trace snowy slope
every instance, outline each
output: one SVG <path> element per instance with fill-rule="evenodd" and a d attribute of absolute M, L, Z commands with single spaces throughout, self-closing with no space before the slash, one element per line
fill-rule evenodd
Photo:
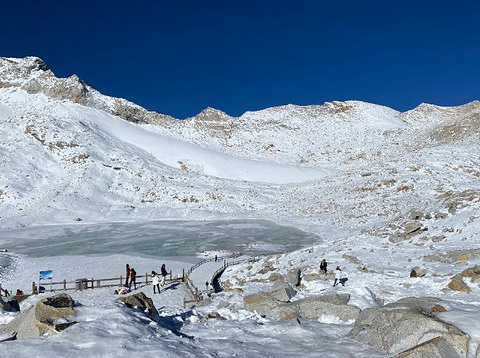
<path fill-rule="evenodd" d="M 326 257 L 332 266 L 339 264 L 349 272 L 350 282 L 345 288 L 356 305 L 364 309 L 373 305 L 367 286 L 388 302 L 414 295 L 441 297 L 447 301 L 449 311 L 441 315 L 472 335 L 472 355 L 480 341 L 480 326 L 470 317 L 478 313 L 478 284 L 470 282 L 471 294 L 445 290 L 451 276 L 480 262 L 472 252 L 480 245 L 480 150 L 480 103 L 474 102 L 458 107 L 442 107 L 424 104 L 403 114 L 383 106 L 355 101 L 335 102 L 309 106 L 287 105 L 232 117 L 211 107 L 184 121 L 146 110 L 128 101 L 100 94 L 75 76 L 58 79 L 40 59 L 33 58 L 0 60 L 0 227 L 0 246 L 26 234 L 44 240 L 36 226 L 83 223 L 70 231 L 93 231 L 93 223 L 120 221 L 143 222 L 156 219 L 229 220 L 242 218 L 270 220 L 315 233 L 319 239 L 309 248 L 264 258 L 256 264 L 228 268 L 224 278 L 232 283 L 231 290 L 217 296 L 212 305 L 194 312 L 185 311 L 178 305 L 186 293 L 180 289 L 155 298 L 156 306 L 163 307 L 164 325 L 152 325 L 115 302 L 108 292 L 77 293 L 75 298 L 82 303 L 79 327 L 60 335 L 6 346 L 10 355 L 71 351 L 74 356 L 92 356 L 97 353 L 128 357 L 143 346 L 146 356 L 274 356 L 281 352 L 342 357 L 359 356 L 368 357 L 383 356 L 345 336 L 352 326 L 328 317 L 305 324 L 270 322 L 241 308 L 243 295 L 270 287 L 260 270 L 269 263 L 277 273 L 286 273 L 293 267 L 301 267 L 304 275 L 316 274 L 319 260 Z M 2 261 L 1 280 L 27 289 L 38 269 L 53 267 L 58 274 L 75 279 L 83 275 L 108 275 L 121 269 L 125 260 L 133 260 L 142 272 L 159 267 L 160 258 L 136 253 L 126 257 L 114 252 L 108 255 L 33 257 L 14 254 Z M 332 291 L 331 283 L 315 280 L 305 282 L 299 297 Z M 445 261 L 440 255 L 462 249 L 469 253 L 464 260 Z M 215 309 L 229 320 L 199 322 L 205 313 Z M 407 276 L 413 266 L 426 267 L 427 277 L 413 280 Z M 176 270 L 187 268 L 191 258 L 167 263 Z M 412 236 L 405 231 L 413 221 L 422 228 Z M 145 234 L 130 227 L 129 236 L 141 238 Z M 31 226 L 30 231 L 5 230 Z M 178 234 L 181 246 L 189 243 Z M 193 338 L 178 335 L 172 327 Z M 183 230 L 196 231 L 194 224 Z M 258 246 L 266 244 L 257 236 Z"/>

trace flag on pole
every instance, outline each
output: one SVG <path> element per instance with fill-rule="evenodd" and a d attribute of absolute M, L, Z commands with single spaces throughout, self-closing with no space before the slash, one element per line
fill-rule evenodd
<path fill-rule="evenodd" d="M 53 276 L 53 270 L 44 270 L 39 272 L 39 280 L 41 281 L 48 280 L 52 280 Z"/>

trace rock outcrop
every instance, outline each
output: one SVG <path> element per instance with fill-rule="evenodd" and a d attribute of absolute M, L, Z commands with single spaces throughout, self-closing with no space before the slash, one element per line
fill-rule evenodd
<path fill-rule="evenodd" d="M 392 353 L 401 350 L 407 350 L 438 337 L 445 339 L 462 358 L 467 356 L 470 337 L 456 327 L 440 320 L 433 315 L 431 308 L 441 300 L 433 298 L 407 298 L 385 306 L 381 308 L 370 308 L 362 311 L 349 335 L 359 341 L 363 342 L 384 353 Z"/>
<path fill-rule="evenodd" d="M 448 284 L 448 288 L 455 291 L 462 291 L 468 293 L 472 292 L 471 291 L 470 287 L 465 283 L 464 278 L 470 278 L 473 283 L 480 281 L 480 266 L 476 265 L 476 266 L 467 269 L 456 275 L 452 277 L 451 282 Z"/>
<path fill-rule="evenodd" d="M 360 313 L 360 309 L 354 306 L 346 305 L 351 297 L 347 294 L 319 295 L 305 298 L 292 302 L 283 302 L 276 299 L 269 293 L 260 293 L 244 297 L 244 305 L 245 309 L 258 312 L 259 314 L 268 318 L 282 320 L 288 320 L 297 318 L 312 319 L 318 319 L 324 315 L 329 315 L 338 317 L 344 321 L 348 321 L 356 319 Z"/>
<path fill-rule="evenodd" d="M 38 302 L 36 306 L 33 306 L 23 312 L 16 318 L 3 327 L 3 331 L 7 333 L 18 332 L 16 337 L 19 339 L 26 338 L 33 338 L 41 336 L 45 334 L 55 334 L 76 323 L 70 319 L 76 315 L 74 307 L 74 302 L 70 295 L 64 294 L 60 294 L 54 296 L 45 298 Z"/>
<path fill-rule="evenodd" d="M 297 268 L 291 270 L 284 276 L 284 280 L 294 286 L 299 286 L 301 282 L 301 270 Z"/>

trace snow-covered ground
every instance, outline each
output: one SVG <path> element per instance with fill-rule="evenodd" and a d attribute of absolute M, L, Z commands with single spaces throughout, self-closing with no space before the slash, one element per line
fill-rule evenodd
<path fill-rule="evenodd" d="M 243 310 L 243 295 L 271 288 L 260 270 L 268 261 L 279 274 L 298 266 L 305 278 L 317 272 L 320 259 L 326 258 L 331 266 L 340 265 L 350 274 L 346 287 L 331 287 L 331 282 L 305 279 L 296 298 L 339 291 L 351 294 L 351 303 L 363 309 L 374 305 L 369 289 L 388 303 L 408 296 L 435 296 L 445 300 L 449 310 L 438 315 L 470 334 L 472 357 L 480 340 L 480 325 L 474 318 L 480 313 L 479 284 L 466 280 L 472 292 L 468 294 L 445 289 L 451 276 L 480 263 L 480 255 L 467 254 L 460 260 L 431 260 L 427 256 L 480 247 L 480 200 L 479 101 L 457 107 L 441 107 L 424 104 L 404 114 L 383 106 L 355 101 L 335 102 L 303 107 L 288 105 L 232 117 L 211 107 L 185 122 L 148 111 L 128 101 L 102 95 L 74 76 L 64 79 L 56 78 L 38 58 L 0 59 L 0 245 L 10 253 L 0 253 L 0 283 L 10 289 L 28 289 L 40 270 L 53 269 L 55 279 L 120 276 L 127 262 L 141 274 L 159 269 L 163 262 L 175 275 L 203 258 L 239 252 L 250 255 L 272 254 L 255 263 L 229 267 L 221 279 L 230 281 L 231 288 L 214 296 L 210 305 L 186 310 L 181 303 L 189 294 L 184 285 L 176 285 L 153 297 L 151 286 L 140 288 L 153 298 L 163 320 L 157 325 L 116 301 L 113 289 L 71 293 L 78 303 L 79 323 L 58 335 L 1 344 L 6 356 L 130 356 L 141 351 L 143 356 L 255 357 L 271 356 L 384 357 L 346 336 L 353 324 L 326 316 L 317 321 L 275 322 Z M 196 282 L 209 279 L 216 265 L 209 265 L 196 272 Z M 428 270 L 425 278 L 409 278 L 410 269 L 416 265 Z M 217 312 L 228 320 L 204 319 L 207 312 Z M 24 309 L 41 297 L 33 297 L 21 303 Z M 0 314 L 1 323 L 13 318 L 12 314 Z M 407 232 L 410 226 L 420 226 L 413 234 Z"/>

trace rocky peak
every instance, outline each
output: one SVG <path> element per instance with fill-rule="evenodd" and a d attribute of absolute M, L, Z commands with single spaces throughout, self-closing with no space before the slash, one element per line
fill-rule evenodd
<path fill-rule="evenodd" d="M 222 111 L 211 107 L 207 107 L 198 114 L 190 119 L 195 119 L 205 121 L 221 121 L 232 118 L 229 115 Z"/>

